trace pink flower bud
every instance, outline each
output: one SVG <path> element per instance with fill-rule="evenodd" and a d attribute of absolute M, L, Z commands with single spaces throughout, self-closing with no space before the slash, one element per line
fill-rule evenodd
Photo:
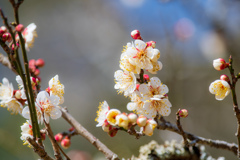
<path fill-rule="evenodd" d="M 12 38 L 10 33 L 6 32 L 8 33 L 4 33 L 2 36 L 2 39 L 5 43 L 5 41 L 10 42 L 11 42 Z"/>
<path fill-rule="evenodd" d="M 149 81 L 149 75 L 145 74 L 144 73 L 143 77 L 145 81 Z"/>
<path fill-rule="evenodd" d="M 59 133 L 54 136 L 56 137 L 54 137 L 57 142 L 61 142 L 63 138 L 63 135 L 60 133 Z"/>
<path fill-rule="evenodd" d="M 24 26 L 21 24 L 20 24 L 16 26 L 15 29 L 17 32 L 22 32 L 24 30 Z"/>
<path fill-rule="evenodd" d="M 65 137 L 61 142 L 61 146 L 65 149 L 69 148 L 71 144 L 71 142 L 69 138 L 70 137 Z"/>
<path fill-rule="evenodd" d="M 30 59 L 32 60 L 29 60 L 29 66 L 32 65 L 30 66 L 35 66 L 36 65 L 36 61 L 34 59 Z"/>
<path fill-rule="evenodd" d="M 220 58 L 213 60 L 213 67 L 217 70 L 219 71 L 225 69 L 228 65 L 226 63 L 224 59 Z"/>
<path fill-rule="evenodd" d="M 73 131 L 76 129 L 73 127 L 71 127 L 68 131 L 72 132 Z"/>
<path fill-rule="evenodd" d="M 179 114 L 180 117 L 186 118 L 188 115 L 188 111 L 185 109 L 181 109 L 178 114 Z"/>
<path fill-rule="evenodd" d="M 20 90 L 17 90 L 14 95 L 16 99 L 22 99 L 21 96 L 22 95 Z"/>
<path fill-rule="evenodd" d="M 148 41 L 150 42 L 146 42 L 148 48 L 149 47 L 155 48 L 156 46 L 156 42 L 154 41 Z"/>
<path fill-rule="evenodd" d="M 110 137 L 114 137 L 117 133 L 118 131 L 118 129 L 114 127 L 114 128 L 111 129 L 108 133 Z"/>
<path fill-rule="evenodd" d="M 133 124 L 132 125 L 136 124 L 137 120 L 137 118 L 138 118 L 136 114 L 132 113 L 131 112 L 128 116 L 129 121 Z"/>
<path fill-rule="evenodd" d="M 225 81 L 230 82 L 230 80 L 228 76 L 226 75 L 221 75 L 220 78 L 220 80 L 224 80 Z"/>
<path fill-rule="evenodd" d="M 38 59 L 36 62 L 36 66 L 41 67 L 43 67 L 45 65 L 45 61 L 42 59 Z"/>
<path fill-rule="evenodd" d="M 131 37 L 134 39 L 142 39 L 140 35 L 140 32 L 137 30 L 133 30 L 131 33 Z"/>
<path fill-rule="evenodd" d="M 1 26 L 0 29 L 0 36 L 1 36 L 5 33 L 7 32 L 7 28 L 5 26 Z"/>
<path fill-rule="evenodd" d="M 36 69 L 34 73 L 37 77 L 40 73 L 40 70 L 38 69 Z"/>
<path fill-rule="evenodd" d="M 147 118 L 144 116 L 142 115 L 138 117 L 137 121 L 137 125 L 140 127 L 141 127 L 145 126 L 147 122 Z"/>

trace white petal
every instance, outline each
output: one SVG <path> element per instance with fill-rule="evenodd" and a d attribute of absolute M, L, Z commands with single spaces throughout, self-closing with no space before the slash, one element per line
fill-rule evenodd
<path fill-rule="evenodd" d="M 150 80 L 150 85 L 154 88 L 156 88 L 160 86 L 161 84 L 161 80 L 157 77 L 152 77 Z"/>
<path fill-rule="evenodd" d="M 27 105 L 22 111 L 22 116 L 27 119 L 30 119 L 30 114 L 29 107 Z"/>
<path fill-rule="evenodd" d="M 130 111 L 136 110 L 137 108 L 137 104 L 133 102 L 129 102 L 127 105 L 127 109 Z"/>
<path fill-rule="evenodd" d="M 53 110 L 52 111 L 50 115 L 52 119 L 57 119 L 61 117 L 62 113 L 58 108 L 56 108 Z"/>
<path fill-rule="evenodd" d="M 140 50 L 142 50 L 146 48 L 146 43 L 144 41 L 140 40 L 135 40 L 135 47 Z"/>

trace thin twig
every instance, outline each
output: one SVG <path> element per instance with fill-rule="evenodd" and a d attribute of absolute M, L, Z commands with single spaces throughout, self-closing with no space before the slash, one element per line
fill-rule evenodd
<path fill-rule="evenodd" d="M 57 160 L 62 160 L 61 154 L 59 150 L 59 147 L 54 137 L 54 135 L 50 126 L 47 122 L 46 124 L 46 122 L 44 119 L 44 123 L 46 127 L 47 134 L 52 144 L 54 152 L 54 156 L 55 156 Z"/>
<path fill-rule="evenodd" d="M 34 149 L 34 151 L 42 158 L 40 159 L 48 160 L 52 160 L 54 159 L 50 157 L 47 153 L 48 152 L 45 152 L 44 148 L 38 145 L 34 140 L 29 137 L 27 137 L 27 141 L 31 144 Z"/>
<path fill-rule="evenodd" d="M 212 147 L 228 150 L 232 152 L 237 155 L 238 151 L 238 146 L 234 143 L 229 143 L 225 141 L 216 140 L 208 139 L 202 137 L 196 136 L 190 133 L 186 132 L 184 132 L 185 136 L 190 140 L 195 143 L 206 145 L 208 145 Z M 177 126 L 167 121 L 162 117 L 161 118 L 162 123 L 159 123 L 157 128 L 161 130 L 168 130 L 176 133 L 180 135 L 182 135 L 181 131 L 179 130 Z"/>
<path fill-rule="evenodd" d="M 65 110 L 67 109 L 61 109 L 62 113 L 62 117 L 72 126 L 76 129 L 77 133 L 84 137 L 85 138 L 100 151 L 105 155 L 107 159 L 112 160 L 119 160 L 118 156 L 114 153 L 108 148 L 100 141 L 84 128 L 81 124 L 76 121 L 74 117 Z"/>
<path fill-rule="evenodd" d="M 185 146 L 188 147 L 189 147 L 189 145 L 185 134 L 183 130 L 182 126 L 180 122 L 180 118 L 179 114 L 180 108 L 176 114 L 176 121 L 177 119 L 176 123 L 179 130 L 183 138 Z"/>

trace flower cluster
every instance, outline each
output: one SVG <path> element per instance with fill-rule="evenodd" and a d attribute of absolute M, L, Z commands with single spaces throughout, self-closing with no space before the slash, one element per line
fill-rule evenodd
<path fill-rule="evenodd" d="M 137 123 L 139 127 L 143 127 L 143 133 L 150 136 L 152 135 L 152 132 L 156 126 L 156 122 L 153 120 L 157 115 L 164 116 L 168 116 L 171 112 L 171 104 L 168 98 L 167 94 L 169 90 L 167 86 L 161 83 L 161 81 L 158 77 L 154 77 L 150 78 L 148 74 L 144 74 L 144 70 L 153 74 L 162 69 L 162 63 L 158 60 L 160 57 L 160 51 L 154 47 L 157 45 L 155 41 L 144 42 L 138 30 L 131 31 L 132 38 L 136 40 L 133 42 L 129 42 L 124 48 L 122 53 L 120 57 L 120 65 L 121 70 L 117 70 L 114 74 L 115 81 L 116 83 L 114 87 L 119 93 L 123 93 L 125 96 L 130 98 L 132 100 L 127 105 L 127 110 L 135 112 L 136 121 L 138 116 L 138 121 L 144 120 L 141 125 Z M 97 112 L 98 114 L 96 121 L 98 121 L 98 125 L 103 127 L 104 131 L 109 132 L 116 130 L 116 128 L 111 126 L 118 126 L 127 129 L 129 128 L 129 122 L 133 123 L 130 117 L 134 114 L 130 114 L 122 113 L 116 109 L 112 109 L 110 110 L 106 102 L 100 105 L 100 110 Z M 135 74 L 139 74 L 139 78 L 135 75 Z"/>
<path fill-rule="evenodd" d="M 157 123 L 153 119 L 149 119 L 143 115 L 139 116 L 133 113 L 128 114 L 126 113 L 122 113 L 117 109 L 110 109 L 107 102 L 105 101 L 99 104 L 98 116 L 95 120 L 99 123 L 95 126 L 100 127 L 102 127 L 103 131 L 108 132 L 108 133 L 111 137 L 115 136 L 117 132 L 119 129 L 128 130 L 132 127 L 138 126 L 141 127 L 140 130 L 143 134 L 150 136 L 153 134 L 153 130 L 157 127 Z"/>
<path fill-rule="evenodd" d="M 229 77 L 226 75 L 222 75 L 221 74 L 220 79 L 216 80 L 210 84 L 209 89 L 210 93 L 215 94 L 216 101 L 217 100 L 222 100 L 229 94 L 231 89 L 230 85 L 229 81 L 230 83 Z M 213 62 L 213 67 L 217 70 L 219 71 L 224 69 L 228 67 L 229 65 L 229 63 L 226 63 L 224 59 L 220 58 L 219 59 L 215 59 Z"/>

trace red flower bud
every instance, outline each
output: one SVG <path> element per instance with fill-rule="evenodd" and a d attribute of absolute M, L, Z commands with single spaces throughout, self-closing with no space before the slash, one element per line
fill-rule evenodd
<path fill-rule="evenodd" d="M 180 117 L 186 118 L 188 115 L 188 111 L 185 109 L 181 109 L 178 114 L 179 114 Z"/>
<path fill-rule="evenodd" d="M 2 39 L 5 43 L 5 41 L 10 42 L 11 42 L 12 38 L 10 33 L 6 32 L 8 33 L 4 33 L 2 36 Z"/>
<path fill-rule="evenodd" d="M 134 39 L 142 39 L 140 35 L 140 32 L 137 30 L 133 30 L 131 33 L 131 37 Z"/>
<path fill-rule="evenodd" d="M 16 26 L 15 29 L 17 32 L 22 32 L 24 30 L 24 26 L 21 24 L 20 24 Z"/>
<path fill-rule="evenodd" d="M 65 137 L 61 142 L 61 146 L 65 149 L 69 148 L 71 144 L 71 142 L 69 138 L 70 137 Z"/>
<path fill-rule="evenodd" d="M 63 135 L 60 133 L 59 133 L 54 136 L 56 137 L 54 137 L 57 142 L 61 142 L 63 138 Z"/>
<path fill-rule="evenodd" d="M 224 80 L 225 81 L 230 82 L 230 80 L 228 76 L 226 75 L 221 75 L 220 78 L 220 80 Z"/>
<path fill-rule="evenodd" d="M 5 33 L 7 32 L 7 28 L 5 26 L 1 26 L 0 29 L 0 36 L 1 36 Z"/>
<path fill-rule="evenodd" d="M 42 59 L 38 59 L 36 62 L 36 66 L 41 67 L 43 67 L 45 65 L 45 61 Z"/>

